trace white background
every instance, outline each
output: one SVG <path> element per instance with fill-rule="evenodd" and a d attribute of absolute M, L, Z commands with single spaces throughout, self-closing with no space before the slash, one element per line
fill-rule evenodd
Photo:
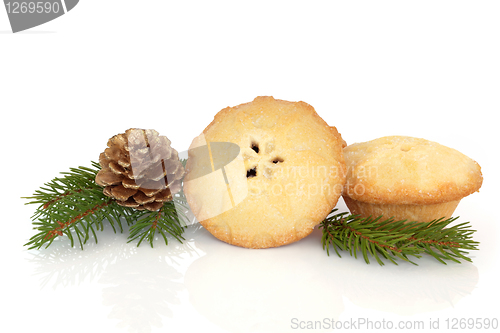
<path fill-rule="evenodd" d="M 294 320 L 304 326 L 308 321 L 339 320 L 371 320 L 374 326 L 402 321 L 409 326 L 416 320 L 446 330 L 447 319 L 498 318 L 499 289 L 498 204 L 498 118 L 494 117 L 500 110 L 500 1 L 226 1 L 168 1 L 82 0 L 73 10 L 58 19 L 22 33 L 12 34 L 6 12 L 0 7 L 0 91 L 2 166 L 2 294 L 1 331 L 31 332 L 44 329 L 54 332 L 268 332 L 329 331 L 292 329 Z M 179 152 L 187 149 L 192 139 L 206 127 L 221 108 L 247 102 L 262 94 L 281 99 L 308 102 L 331 125 L 337 127 L 348 144 L 390 135 L 406 135 L 426 138 L 459 150 L 480 163 L 485 180 L 481 191 L 464 199 L 454 214 L 463 222 L 472 221 L 481 250 L 470 254 L 474 263 L 442 265 L 428 258 L 420 259 L 418 268 L 406 263 L 381 267 L 347 255 L 327 257 L 321 247 L 319 231 L 292 245 L 266 250 L 241 249 L 218 241 L 202 229 L 190 228 L 182 245 L 173 240 L 167 247 L 160 242 L 153 248 L 126 243 L 127 233 L 115 234 L 108 228 L 98 236 L 99 244 L 89 243 L 83 251 L 63 239 L 45 250 L 27 251 L 23 245 L 33 234 L 30 218 L 35 207 L 24 205 L 26 197 L 62 171 L 97 160 L 108 138 L 131 127 L 153 128 L 169 138 Z M 346 210 L 342 200 L 337 207 Z M 363 326 L 349 331 L 364 331 Z"/>

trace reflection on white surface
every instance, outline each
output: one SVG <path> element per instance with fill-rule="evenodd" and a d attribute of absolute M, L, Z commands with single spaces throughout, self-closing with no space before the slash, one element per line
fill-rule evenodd
<path fill-rule="evenodd" d="M 294 317 L 302 321 L 322 321 L 325 317 L 337 320 L 343 309 L 343 297 L 362 307 L 406 315 L 427 312 L 450 307 L 473 290 L 478 281 L 477 267 L 470 263 L 442 265 L 432 258 L 424 257 L 418 261 L 419 267 L 403 262 L 398 266 L 389 263 L 382 268 L 375 262 L 368 265 L 361 259 L 355 259 L 344 253 L 341 259 L 334 252 L 329 258 L 321 245 L 321 231 L 316 228 L 311 235 L 296 243 L 273 249 L 250 250 L 231 246 L 217 240 L 204 230 L 195 239 L 196 247 L 203 248 L 207 255 L 192 263 L 185 275 L 185 282 L 192 303 L 197 310 L 211 321 L 230 332 L 274 332 L 297 331 L 291 328 L 291 321 Z"/>
<path fill-rule="evenodd" d="M 464 297 L 472 292 L 478 281 L 478 269 L 472 264 L 467 262 L 462 264 L 451 263 L 444 265 L 429 257 L 425 257 L 417 261 L 419 266 L 403 263 L 398 266 L 388 264 L 384 267 L 380 267 L 376 264 L 351 270 L 348 262 L 345 266 L 344 279 L 339 279 L 338 285 L 342 290 L 342 294 L 347 297 L 355 304 L 362 307 L 395 313 L 401 315 L 411 315 L 433 311 L 451 307 Z"/>
<path fill-rule="evenodd" d="M 131 332 L 150 332 L 150 327 L 162 327 L 162 317 L 173 318 L 173 313 L 170 308 L 172 304 L 180 304 L 178 294 L 183 288 L 182 281 L 178 281 L 183 277 L 164 257 L 141 251 L 124 260 L 116 261 L 109 265 L 98 282 L 107 285 L 103 290 L 103 305 L 113 307 L 108 317 L 119 321 L 118 327 L 128 328 Z"/>
<path fill-rule="evenodd" d="M 253 250 L 232 246 L 219 241 L 203 230 L 203 237 L 195 237 L 195 245 L 204 249 L 206 255 L 193 263 L 186 272 L 185 281 L 193 306 L 202 314 L 215 324 L 231 332 L 284 332 L 290 330 L 291 319 L 311 320 L 326 318 L 336 318 L 344 310 L 340 290 L 332 284 L 332 280 L 328 273 L 343 274 L 332 265 L 329 270 L 317 265 L 315 250 L 310 251 L 314 246 L 314 239 L 306 239 L 300 242 L 277 248 Z"/>
<path fill-rule="evenodd" d="M 179 294 L 188 291 L 189 301 L 198 313 L 190 314 L 194 320 L 201 315 L 222 329 L 232 332 L 277 332 L 296 331 L 291 328 L 291 320 L 312 321 L 328 318 L 338 319 L 344 310 L 344 296 L 360 307 L 404 315 L 429 312 L 452 307 L 473 290 L 478 281 L 478 268 L 469 263 L 443 265 L 430 258 L 417 259 L 418 267 L 402 262 L 397 266 L 389 264 L 381 268 L 376 262 L 366 265 L 362 259 L 354 259 L 344 252 L 341 259 L 333 253 L 329 258 L 321 245 L 321 232 L 317 229 L 309 236 L 298 242 L 278 248 L 253 250 L 228 245 L 216 239 L 197 224 L 190 226 L 186 232 L 184 245 L 172 240 L 168 246 L 157 242 L 155 248 L 126 243 L 126 234 L 114 234 L 109 229 L 99 234 L 99 244 L 88 243 L 83 251 L 78 248 L 71 248 L 66 241 L 55 242 L 47 249 L 30 252 L 42 287 L 60 288 L 94 282 L 102 285 L 102 302 L 109 310 L 108 319 L 118 320 L 119 326 L 131 332 L 147 332 L 167 325 L 163 321 L 164 317 L 174 320 L 183 307 Z"/>
<path fill-rule="evenodd" d="M 93 282 L 104 285 L 102 289 L 102 301 L 103 305 L 110 308 L 108 318 L 118 320 L 117 327 L 126 329 L 130 332 L 151 332 L 152 328 L 159 328 L 163 326 L 162 321 L 163 317 L 171 318 L 175 315 L 172 310 L 172 306 L 180 303 L 179 294 L 184 288 L 182 281 L 182 275 L 178 270 L 178 262 L 182 260 L 180 256 L 195 253 L 188 241 L 183 245 L 172 239 L 168 247 L 158 241 L 154 250 L 148 246 L 136 247 L 136 243 L 126 243 L 126 231 L 122 234 L 114 234 L 109 228 L 98 235 L 99 243 L 88 242 L 83 251 L 78 247 L 72 248 L 66 238 L 54 242 L 49 248 L 34 252 L 30 261 L 36 264 L 35 274 L 40 276 L 41 286 L 56 288 Z"/>

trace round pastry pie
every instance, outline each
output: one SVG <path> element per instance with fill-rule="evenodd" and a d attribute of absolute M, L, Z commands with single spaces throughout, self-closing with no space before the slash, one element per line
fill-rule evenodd
<path fill-rule="evenodd" d="M 303 102 L 290 102 L 267 97 L 257 97 L 253 102 L 226 108 L 217 114 L 211 124 L 191 143 L 186 169 L 187 173 L 184 183 L 184 190 L 191 209 L 199 222 L 217 238 L 227 243 L 248 248 L 264 248 L 275 247 L 294 242 L 310 234 L 314 227 L 328 215 L 339 199 L 345 182 L 345 165 L 342 150 L 345 144 L 335 127 L 330 127 L 315 111 L 313 107 Z"/>
<path fill-rule="evenodd" d="M 370 216 L 375 217 L 382 215 L 400 220 L 427 222 L 444 217 L 449 219 L 462 198 L 478 190 L 482 184 L 481 168 L 475 161 L 454 149 L 424 139 L 402 136 L 389 136 L 362 143 L 357 143 L 350 145 L 343 150 L 347 167 L 347 179 L 343 197 L 351 213 L 360 215 L 364 217 Z"/>

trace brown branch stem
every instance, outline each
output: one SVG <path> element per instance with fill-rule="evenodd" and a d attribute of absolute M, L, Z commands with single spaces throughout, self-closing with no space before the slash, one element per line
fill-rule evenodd
<path fill-rule="evenodd" d="M 346 228 L 357 235 L 371 243 L 375 244 L 381 247 L 387 248 L 393 251 L 401 253 L 403 251 L 396 247 L 382 244 L 374 240 L 369 237 L 362 234 L 362 233 L 351 227 L 341 219 L 340 221 L 340 225 Z M 460 248 L 460 244 L 456 242 L 447 241 L 425 240 L 420 240 L 414 237 L 410 237 L 406 240 L 411 241 L 416 241 L 416 243 L 424 244 L 428 244 L 440 246 L 447 246 L 456 248 Z M 325 228 L 328 235 L 333 238 L 333 236 L 328 230 L 328 228 Z"/>
<path fill-rule="evenodd" d="M 49 201 L 43 205 L 43 209 L 47 209 L 50 205 L 58 201 L 67 196 L 77 193 L 79 193 L 85 190 L 91 189 L 93 188 L 84 188 L 82 189 L 74 190 L 72 191 L 68 191 L 53 199 Z"/>
<path fill-rule="evenodd" d="M 154 229 L 158 228 L 157 227 L 158 220 L 160 219 L 161 215 L 161 210 L 158 210 L 158 213 L 153 223 L 152 224 L 151 228 Z"/>
<path fill-rule="evenodd" d="M 360 232 L 352 228 L 345 223 L 342 223 L 342 221 L 341 221 L 341 225 L 354 233 L 364 239 L 365 239 L 371 243 L 375 244 L 381 247 L 391 249 L 389 250 L 394 251 L 400 253 L 402 252 L 402 250 L 396 247 L 383 244 L 374 240 L 369 237 L 364 235 Z M 329 232 L 327 226 L 325 229 L 328 235 L 332 238 L 334 238 L 334 236 Z"/>
<path fill-rule="evenodd" d="M 84 217 L 95 212 L 100 209 L 107 206 L 112 203 L 111 199 L 101 204 L 98 204 L 93 207 L 69 220 L 64 223 L 57 221 L 57 222 L 59 226 L 52 230 L 48 231 L 44 239 L 50 239 L 56 236 L 56 235 L 60 236 L 64 235 L 63 234 L 62 230 L 67 227 L 78 221 Z"/>
<path fill-rule="evenodd" d="M 448 246 L 453 247 L 460 248 L 460 244 L 459 244 L 456 242 L 449 242 L 430 240 L 418 240 L 418 239 L 413 237 L 409 237 L 408 240 L 413 241 L 417 240 L 417 243 L 424 243 L 428 244 L 444 246 Z"/>

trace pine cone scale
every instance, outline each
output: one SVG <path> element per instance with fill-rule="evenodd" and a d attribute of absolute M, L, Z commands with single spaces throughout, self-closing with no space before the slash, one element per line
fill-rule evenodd
<path fill-rule="evenodd" d="M 135 180 L 125 177 L 124 177 L 122 181 L 122 185 L 126 188 L 135 189 L 139 189 L 141 185 L 141 184 L 136 183 Z"/>
<path fill-rule="evenodd" d="M 136 208 L 139 209 L 140 205 L 140 204 L 136 202 L 133 198 L 129 198 L 128 200 L 124 201 L 115 201 L 120 205 L 126 207 Z"/>
<path fill-rule="evenodd" d="M 180 181 L 176 181 L 169 184 L 168 188 L 171 192 L 172 193 L 178 193 L 181 189 L 181 183 Z"/>
<path fill-rule="evenodd" d="M 142 188 L 141 186 L 140 191 L 143 192 L 146 196 L 150 197 L 154 196 L 159 193 L 162 189 L 162 188 L 155 189 L 151 188 Z"/>
<path fill-rule="evenodd" d="M 139 191 L 135 194 L 134 194 L 133 198 L 138 204 L 142 205 L 156 201 L 154 196 L 148 196 L 141 191 Z"/>
<path fill-rule="evenodd" d="M 163 206 L 163 202 L 155 202 L 157 201 L 150 203 L 144 205 L 143 207 L 146 209 L 153 211 L 155 211 L 159 209 Z"/>
<path fill-rule="evenodd" d="M 116 200 L 122 201 L 126 201 L 130 197 L 137 193 L 138 190 L 131 189 L 127 188 L 120 184 L 111 188 L 111 193 Z"/>
<path fill-rule="evenodd" d="M 155 197 L 156 201 L 161 202 L 166 202 L 172 200 L 172 195 L 169 189 L 167 189 L 160 191 Z"/>
<path fill-rule="evenodd" d="M 117 174 L 109 170 L 107 170 L 101 169 L 98 174 L 99 176 L 100 177 L 96 178 L 96 182 L 97 184 L 102 186 L 115 185 L 121 183 L 123 179 L 123 175 Z"/>
<path fill-rule="evenodd" d="M 108 165 L 111 170 L 116 174 L 127 174 L 127 169 L 126 169 L 120 165 L 116 162 L 114 161 L 110 161 Z"/>

